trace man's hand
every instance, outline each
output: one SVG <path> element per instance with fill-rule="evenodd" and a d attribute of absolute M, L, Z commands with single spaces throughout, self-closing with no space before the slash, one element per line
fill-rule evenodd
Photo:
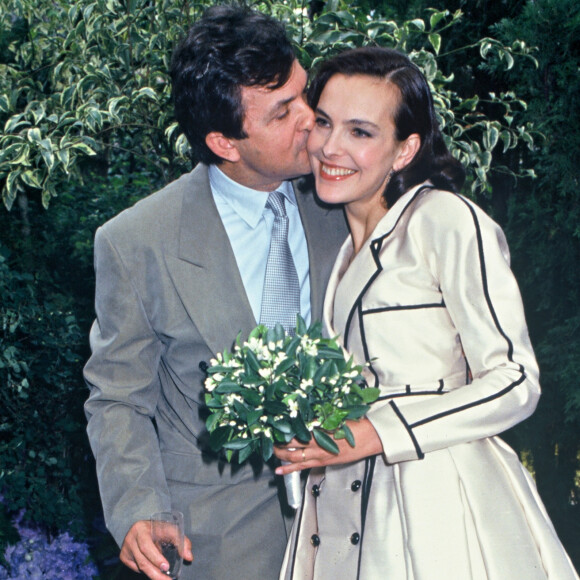
<path fill-rule="evenodd" d="M 121 549 L 120 558 L 123 563 L 133 571 L 143 573 L 152 580 L 167 580 L 167 575 L 162 572 L 169 570 L 169 564 L 155 545 L 152 540 L 151 533 L 151 523 L 148 520 L 136 522 L 129 530 L 125 538 Z M 192 561 L 193 557 L 190 540 L 185 536 L 184 543 L 183 559 L 186 561 Z"/>
<path fill-rule="evenodd" d="M 289 463 L 276 468 L 276 474 L 283 475 L 305 469 L 353 462 L 369 456 L 379 454 L 383 452 L 381 441 L 371 422 L 367 418 L 363 418 L 358 421 L 347 421 L 355 439 L 355 447 L 351 447 L 346 439 L 334 440 L 339 448 L 339 454 L 333 454 L 320 447 L 313 438 L 307 445 L 295 439 L 284 446 L 274 446 L 274 454 L 281 460 Z"/>

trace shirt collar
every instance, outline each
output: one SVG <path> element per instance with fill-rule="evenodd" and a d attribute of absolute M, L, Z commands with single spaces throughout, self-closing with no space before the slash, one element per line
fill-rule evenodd
<path fill-rule="evenodd" d="M 268 197 L 267 192 L 255 190 L 247 187 L 231 179 L 215 165 L 210 165 L 208 169 L 210 185 L 216 202 L 220 202 L 229 205 L 250 227 L 255 228 L 263 214 Z M 285 196 L 286 200 L 296 206 L 296 200 L 294 190 L 290 181 L 285 181 L 276 189 Z"/>

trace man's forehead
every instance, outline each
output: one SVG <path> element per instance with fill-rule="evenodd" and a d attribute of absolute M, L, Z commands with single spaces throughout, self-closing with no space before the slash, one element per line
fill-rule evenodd
<path fill-rule="evenodd" d="M 253 97 L 259 97 L 266 98 L 271 102 L 290 100 L 303 92 L 305 88 L 307 80 L 307 74 L 299 63 L 295 61 L 290 75 L 285 84 L 277 87 L 275 82 L 268 85 L 262 86 L 257 85 L 253 86 L 241 86 L 242 99 L 250 99 Z"/>

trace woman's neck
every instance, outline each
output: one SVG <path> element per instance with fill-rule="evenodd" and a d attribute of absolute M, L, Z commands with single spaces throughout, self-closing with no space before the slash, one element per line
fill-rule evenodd
<path fill-rule="evenodd" d="M 379 222 L 389 210 L 383 205 L 382 201 L 378 204 L 373 204 L 367 207 L 351 207 L 350 203 L 345 206 L 345 212 L 352 237 L 353 243 L 353 256 L 357 254 L 371 235 Z"/>

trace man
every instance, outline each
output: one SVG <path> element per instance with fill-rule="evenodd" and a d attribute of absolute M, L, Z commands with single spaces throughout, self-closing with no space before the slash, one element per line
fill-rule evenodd
<path fill-rule="evenodd" d="M 163 580 L 167 563 L 151 542 L 149 514 L 173 508 L 184 512 L 187 537 L 185 557 L 191 560 L 190 539 L 195 551 L 195 564 L 184 567 L 181 578 L 259 580 L 277 579 L 286 541 L 285 524 L 271 467 L 229 466 L 207 448 L 203 414 L 203 383 L 207 361 L 232 344 L 240 330 L 246 336 L 259 320 L 274 215 L 267 205 L 268 193 L 278 189 L 283 194 L 289 222 L 288 240 L 300 285 L 300 312 L 306 319 L 320 319 L 324 288 L 339 246 L 347 234 L 342 212 L 320 208 L 312 192 L 302 193 L 287 181 L 310 172 L 305 146 L 314 118 L 304 99 L 306 74 L 296 60 L 282 26 L 270 18 L 243 8 L 221 6 L 212 8 L 195 24 L 174 55 L 171 69 L 176 116 L 200 164 L 192 171 L 100 227 L 95 239 L 96 295 L 97 318 L 91 332 L 92 355 L 84 370 L 91 393 L 86 404 L 89 437 L 95 456 L 107 527 L 121 547 L 121 560 L 134 571 L 141 571 L 154 580 Z"/>

